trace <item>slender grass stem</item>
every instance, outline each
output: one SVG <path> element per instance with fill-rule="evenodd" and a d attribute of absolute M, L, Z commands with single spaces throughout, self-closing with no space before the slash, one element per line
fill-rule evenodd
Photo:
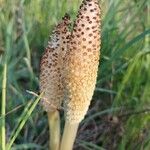
<path fill-rule="evenodd" d="M 60 150 L 72 150 L 73 148 L 73 146 L 76 136 L 79 124 L 79 123 L 74 124 L 70 124 L 70 122 L 66 122 L 65 125 L 64 131 L 62 139 L 61 146 Z"/>
<path fill-rule="evenodd" d="M 17 127 L 13 132 L 11 137 L 8 143 L 7 144 L 7 150 L 10 150 L 14 142 L 18 136 L 20 132 L 31 115 L 31 114 L 35 108 L 41 98 L 43 93 L 41 93 L 41 96 L 40 94 L 34 102 L 32 102 L 28 103 L 28 104 L 25 109 L 22 115 L 21 114 L 21 118 L 19 120 Z"/>
<path fill-rule="evenodd" d="M 56 109 L 56 111 L 46 113 L 48 114 L 48 116 L 49 130 L 50 140 L 49 144 L 50 150 L 59 150 L 60 138 L 60 118 L 59 113 Z"/>
<path fill-rule="evenodd" d="M 5 63 L 4 68 L 3 74 L 2 89 L 2 96 L 1 111 L 2 118 L 1 123 L 1 146 L 2 150 L 5 150 L 6 139 L 5 132 L 5 120 L 6 106 L 6 90 L 7 76 L 7 66 Z"/>

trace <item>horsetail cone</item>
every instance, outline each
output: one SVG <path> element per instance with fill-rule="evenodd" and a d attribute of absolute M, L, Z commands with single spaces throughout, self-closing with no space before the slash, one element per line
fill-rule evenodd
<path fill-rule="evenodd" d="M 65 90 L 66 100 L 64 106 L 65 107 L 66 121 L 72 123 L 79 123 L 84 117 L 87 111 L 91 101 L 95 86 L 96 82 L 98 67 L 99 63 L 100 49 L 100 10 L 98 2 L 98 0 L 83 0 L 78 13 L 76 21 L 75 21 L 73 30 L 68 47 L 68 50 L 65 57 L 64 80 L 66 89 Z"/>
<path fill-rule="evenodd" d="M 67 43 L 69 40 L 70 32 L 68 31 L 68 27 L 70 24 L 70 17 L 66 14 L 63 18 L 61 22 L 56 26 L 51 37 L 51 40 L 49 41 L 44 54 L 41 60 L 40 69 L 40 91 L 45 93 L 44 94 L 43 99 L 42 98 L 41 102 L 43 106 L 46 111 L 51 112 L 56 110 L 60 108 L 64 95 L 62 81 L 62 68 L 63 58 L 66 52 L 67 47 Z"/>

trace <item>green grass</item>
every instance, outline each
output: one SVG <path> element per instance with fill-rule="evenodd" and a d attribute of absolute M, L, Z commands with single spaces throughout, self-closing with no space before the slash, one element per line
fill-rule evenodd
<path fill-rule="evenodd" d="M 82 149 L 91 150 L 95 149 L 134 150 L 149 150 L 150 148 L 150 59 L 150 2 L 147 0 L 101 0 L 101 6 L 103 10 L 102 19 L 102 39 L 101 58 L 98 75 L 97 84 L 91 107 L 88 114 L 85 119 L 81 124 L 75 145 L 75 149 Z M 31 149 L 47 149 L 48 145 L 48 128 L 46 114 L 37 103 L 40 99 L 32 100 L 32 96 L 25 90 L 30 90 L 38 93 L 39 87 L 39 62 L 51 32 L 54 26 L 67 11 L 71 16 L 72 20 L 75 18 L 77 10 L 80 4 L 81 0 L 43 0 L 1 0 L 0 3 L 0 95 L 1 99 L 0 104 L 1 113 L 0 120 L 0 143 L 1 149 L 5 150 L 5 146 L 14 150 Z M 5 135 L 6 136 L 6 146 L 5 144 Z M 6 63 L 7 65 L 7 73 L 6 70 Z M 62 123 L 63 126 L 63 118 Z"/>
<path fill-rule="evenodd" d="M 0 121 L 0 127 L 1 131 L 0 129 L 0 134 L 1 140 L 0 138 L 1 142 L 1 148 L 4 149 L 5 149 L 6 142 L 5 141 L 6 138 L 5 133 L 6 132 L 5 129 L 5 121 L 6 107 L 6 89 L 7 75 L 7 66 L 8 65 L 4 64 L 3 76 L 2 87 L 2 94 L 1 109 L 1 113 L 2 119 Z"/>

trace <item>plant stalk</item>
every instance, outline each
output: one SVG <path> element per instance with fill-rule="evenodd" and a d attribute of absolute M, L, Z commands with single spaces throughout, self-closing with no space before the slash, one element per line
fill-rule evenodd
<path fill-rule="evenodd" d="M 73 148 L 73 146 L 76 136 L 79 124 L 80 123 L 71 124 L 71 123 L 67 121 L 65 124 L 64 132 L 63 135 L 62 139 L 61 146 L 60 150 L 72 150 Z"/>
<path fill-rule="evenodd" d="M 50 150 L 59 150 L 60 140 L 60 120 L 59 111 L 57 110 L 55 111 L 46 113 L 48 114 L 49 131 L 50 139 L 49 144 Z"/>
<path fill-rule="evenodd" d="M 7 66 L 5 63 L 4 68 L 3 74 L 2 89 L 2 97 L 1 110 L 1 114 L 2 118 L 1 123 L 1 130 L 0 128 L 1 132 L 0 131 L 1 134 L 1 146 L 2 150 L 5 150 L 6 139 L 5 126 L 5 120 L 6 106 L 6 90 L 7 76 Z"/>

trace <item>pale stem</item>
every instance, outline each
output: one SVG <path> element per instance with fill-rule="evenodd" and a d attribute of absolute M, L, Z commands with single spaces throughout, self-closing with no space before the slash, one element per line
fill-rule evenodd
<path fill-rule="evenodd" d="M 49 144 L 50 150 L 59 150 L 60 140 L 60 120 L 59 111 L 56 110 L 56 111 L 46 113 L 48 114 L 49 132 L 50 138 Z"/>
<path fill-rule="evenodd" d="M 75 141 L 76 136 L 79 124 L 80 123 L 76 123 L 72 124 L 70 122 L 66 121 L 63 135 L 61 145 L 60 150 L 72 150 L 73 149 L 73 145 Z"/>

